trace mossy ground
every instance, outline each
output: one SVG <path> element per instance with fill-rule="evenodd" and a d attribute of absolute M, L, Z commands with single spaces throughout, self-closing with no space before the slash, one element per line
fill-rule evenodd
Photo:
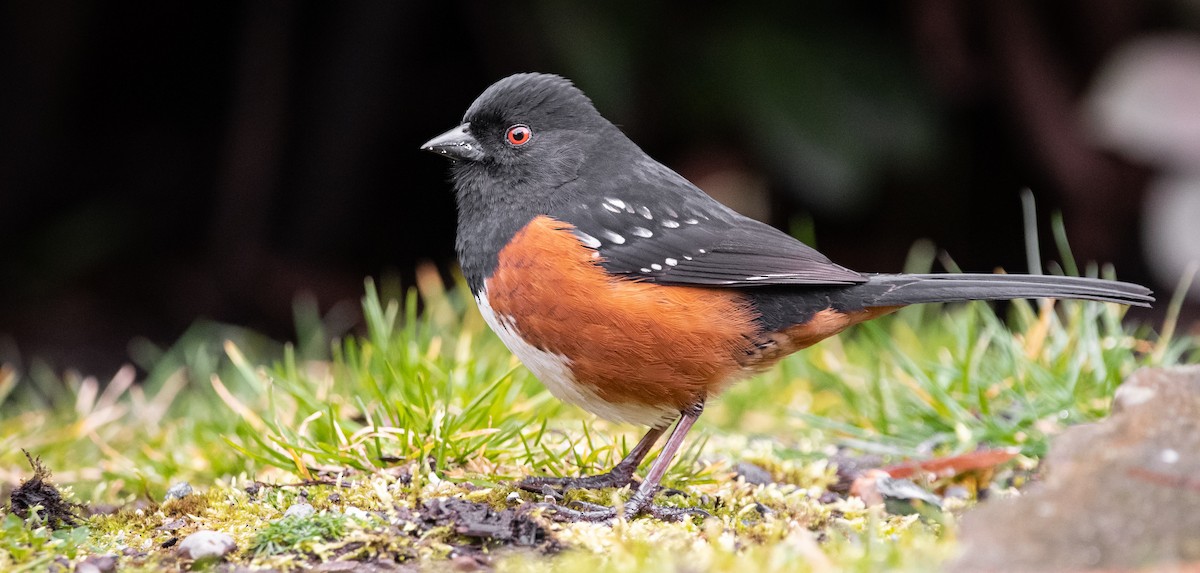
<path fill-rule="evenodd" d="M 461 534 L 455 524 L 437 525 L 420 516 L 428 501 L 441 498 L 456 498 L 522 513 L 539 496 L 507 487 L 481 487 L 448 481 L 430 472 L 407 483 L 390 475 L 359 476 L 339 484 L 265 488 L 243 480 L 215 481 L 204 490 L 184 498 L 88 518 L 88 534 L 78 554 L 123 554 L 123 564 L 135 570 L 188 565 L 170 549 L 190 533 L 205 529 L 230 533 L 240 548 L 231 561 L 284 570 L 307 567 L 328 560 L 359 560 L 369 562 L 429 563 L 445 559 L 471 560 L 503 570 L 520 571 L 544 568 L 550 559 L 558 570 L 624 571 L 633 568 L 741 571 L 750 562 L 765 570 L 797 570 L 801 562 L 813 561 L 812 568 L 853 566 L 869 570 L 885 565 L 924 570 L 953 554 L 946 522 L 953 522 L 953 513 L 941 515 L 942 522 L 923 520 L 916 515 L 888 515 L 882 507 L 867 508 L 859 498 L 821 500 L 834 479 L 830 465 L 817 461 L 801 466 L 761 454 L 755 457 L 781 482 L 755 486 L 734 478 L 720 462 L 699 471 L 704 483 L 687 487 L 688 497 L 666 497 L 662 503 L 703 507 L 714 517 L 670 523 L 644 518 L 610 524 L 558 522 L 538 509 L 528 515 L 546 534 L 533 545 Z M 284 510 L 301 500 L 312 504 L 318 513 L 308 518 L 283 518 Z M 625 492 L 608 491 L 572 497 L 611 504 Z M 726 445 L 710 442 L 710 448 L 723 453 Z"/>
<path fill-rule="evenodd" d="M 93 507 L 80 528 L 53 531 L 43 522 L 7 514 L 1 520 L 0 570 L 42 570 L 100 554 L 116 554 L 122 571 L 197 566 L 177 557 L 174 547 L 190 533 L 207 528 L 232 535 L 239 547 L 221 563 L 288 570 L 336 560 L 409 566 L 482 566 L 504 571 L 603 571 L 823 571 L 930 570 L 954 555 L 957 516 L 974 505 L 977 491 L 1006 496 L 1029 475 L 1055 431 L 1105 415 L 1119 381 L 1139 366 L 1200 361 L 1194 340 L 1123 323 L 1124 308 L 1105 304 L 1017 302 L 1000 308 L 979 304 L 908 309 L 792 356 L 773 371 L 743 383 L 711 404 L 664 482 L 687 495 L 659 496 L 659 503 L 701 507 L 713 516 L 670 523 L 644 518 L 607 524 L 557 522 L 549 511 L 531 509 L 541 496 L 514 490 L 510 482 L 525 475 L 576 475 L 601 471 L 619 460 L 638 438 L 640 429 L 601 422 L 556 402 L 487 331 L 464 289 L 447 290 L 434 272 L 424 272 L 417 293 L 369 287 L 363 306 L 367 327 L 362 336 L 329 337 L 314 312 L 299 307 L 297 344 L 280 346 L 239 328 L 202 324 L 171 349 L 138 346 L 135 355 L 146 376 L 125 368 L 107 383 L 68 374 L 62 378 L 35 364 L 20 370 L 30 384 L 15 392 L 16 366 L 0 366 L 0 480 L 5 494 L 32 473 L 20 448 L 42 457 L 68 498 Z M 958 485 L 943 511 L 896 515 L 839 490 L 836 464 L 856 460 L 879 464 L 965 453 L 998 446 L 1021 452 L 1014 461 L 953 480 L 920 483 L 933 490 Z M 482 534 L 431 505 L 444 497 L 489 506 L 496 523 L 517 523 L 535 536 Z M 769 471 L 770 484 L 750 485 L 733 470 L 742 461 Z M 629 491 L 575 492 L 568 498 L 611 504 Z M 198 493 L 163 503 L 168 486 L 189 481 Z M 311 518 L 283 518 L 287 508 L 304 500 L 317 510 Z"/>

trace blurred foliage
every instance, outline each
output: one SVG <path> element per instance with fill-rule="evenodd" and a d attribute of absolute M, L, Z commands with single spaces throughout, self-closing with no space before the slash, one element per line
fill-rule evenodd
<path fill-rule="evenodd" d="M 818 210 L 845 214 L 859 209 L 880 190 L 884 175 L 920 174 L 934 167 L 945 150 L 941 117 L 908 43 L 907 30 L 885 17 L 863 19 L 863 7 L 854 3 L 771 3 L 755 6 L 725 3 L 684 8 L 669 2 L 614 2 L 574 4 L 542 0 L 539 5 L 541 26 L 572 76 L 615 122 L 631 116 L 635 109 L 649 107 L 658 117 L 638 118 L 638 123 L 671 122 L 667 127 L 680 141 L 724 143 L 730 142 L 756 155 L 762 166 L 783 179 L 784 188 Z M 654 90 L 650 105 L 626 78 L 640 78 L 649 59 L 666 74 L 642 85 Z M 664 46 L 662 26 L 668 20 L 684 29 Z M 876 4 L 875 9 L 898 17 L 902 7 Z M 596 51 L 599 43 L 611 48 Z"/>

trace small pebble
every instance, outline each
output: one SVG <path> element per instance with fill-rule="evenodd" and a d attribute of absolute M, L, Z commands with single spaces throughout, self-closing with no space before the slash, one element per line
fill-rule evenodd
<path fill-rule="evenodd" d="M 734 468 L 736 475 L 742 478 L 747 483 L 753 485 L 766 485 L 774 482 L 773 478 L 769 471 L 757 465 L 743 461 L 737 463 Z"/>
<path fill-rule="evenodd" d="M 513 491 L 506 497 L 506 501 L 511 502 L 518 502 L 522 499 L 519 493 L 515 491 Z"/>
<path fill-rule="evenodd" d="M 490 569 L 487 559 L 480 555 L 460 555 L 451 557 L 450 562 L 451 566 L 454 571 L 462 571 L 467 572 L 482 571 Z"/>
<path fill-rule="evenodd" d="M 283 517 L 295 517 L 306 518 L 311 516 L 315 513 L 315 509 L 311 504 L 305 503 L 298 503 L 289 507 L 284 513 Z"/>
<path fill-rule="evenodd" d="M 202 530 L 190 535 L 179 544 L 178 551 L 180 556 L 196 560 L 216 558 L 223 558 L 235 549 L 236 545 L 232 537 L 225 533 L 207 530 Z"/>
<path fill-rule="evenodd" d="M 94 555 L 88 557 L 76 565 L 75 569 L 76 573 L 112 573 L 116 568 L 116 555 Z"/>
<path fill-rule="evenodd" d="M 168 501 L 174 499 L 181 499 L 193 493 L 193 487 L 187 482 L 178 482 L 170 487 L 165 494 L 164 501 Z"/>

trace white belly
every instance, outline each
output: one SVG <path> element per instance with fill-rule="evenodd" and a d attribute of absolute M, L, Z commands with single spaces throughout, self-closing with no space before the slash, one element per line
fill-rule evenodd
<path fill-rule="evenodd" d="M 504 343 L 556 398 L 578 406 L 604 419 L 664 428 L 677 418 L 680 413 L 670 406 L 658 407 L 635 403 L 615 403 L 604 400 L 589 387 L 576 381 L 570 368 L 570 361 L 567 357 L 537 348 L 527 342 L 520 336 L 514 317 L 497 315 L 489 304 L 486 290 L 476 293 L 475 300 L 485 321 Z"/>

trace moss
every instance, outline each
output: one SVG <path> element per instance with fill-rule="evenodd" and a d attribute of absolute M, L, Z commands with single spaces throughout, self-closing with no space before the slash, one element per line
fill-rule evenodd
<path fill-rule="evenodd" d="M 160 510 L 168 517 L 181 517 L 191 515 L 199 515 L 205 512 L 209 506 L 210 498 L 204 495 L 196 495 L 192 494 L 182 498 L 170 499 L 163 503 Z"/>

